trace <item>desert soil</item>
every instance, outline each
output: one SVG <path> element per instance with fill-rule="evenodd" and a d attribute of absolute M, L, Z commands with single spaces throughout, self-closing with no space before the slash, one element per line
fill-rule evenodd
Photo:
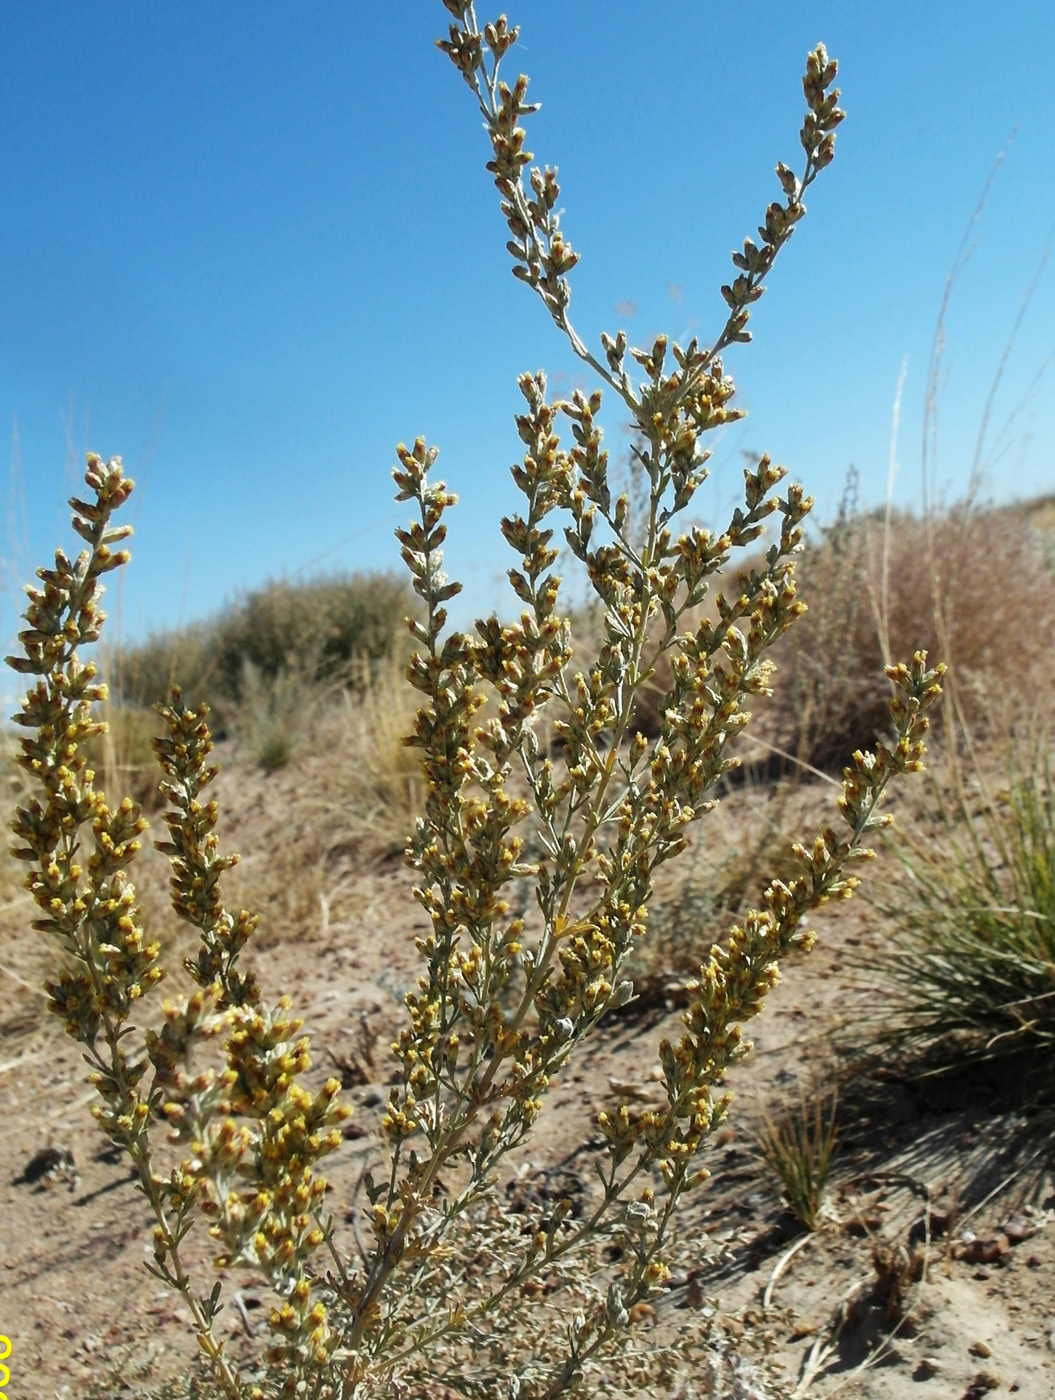
<path fill-rule="evenodd" d="M 753 1030 L 755 1053 L 729 1078 L 737 1101 L 708 1153 L 713 1178 L 698 1196 L 683 1230 L 689 1260 L 666 1297 L 634 1325 L 662 1328 L 664 1311 L 692 1309 L 739 1345 L 768 1336 L 772 1363 L 801 1394 L 879 1400 L 978 1400 L 982 1395 L 1055 1398 L 1055 1205 L 1050 1112 L 1024 1093 L 1017 1070 L 977 1070 L 928 1082 L 878 1068 L 840 1089 L 840 1146 L 822 1228 L 808 1238 L 783 1207 L 778 1186 L 758 1159 L 753 1136 L 761 1115 L 833 1071 L 829 1042 L 833 1027 L 852 1028 L 868 997 L 853 975 L 862 955 L 881 935 L 876 914 L 861 900 L 820 912 L 817 950 L 792 964 Z M 95 1128 L 79 1053 L 42 1015 L 43 949 L 28 928 L 28 901 L 13 894 L 3 917 L 0 1023 L 0 1234 L 4 1255 L 0 1332 L 13 1340 L 11 1400 L 76 1400 L 120 1364 L 132 1396 L 189 1365 L 192 1351 L 181 1308 L 143 1266 L 151 1251 L 148 1215 L 124 1165 Z M 263 932 L 252 960 L 269 995 L 290 987 L 309 1031 L 319 1078 L 342 1066 L 356 1110 L 344 1152 L 327 1164 L 336 1202 L 352 1202 L 361 1170 L 377 1156 L 376 1134 L 392 1063 L 387 1047 L 400 1020 L 402 995 L 416 977 L 413 937 L 424 925 L 399 858 L 366 865 L 355 847 L 289 830 L 286 801 L 297 773 L 261 777 L 225 775 L 226 847 L 288 851 L 288 859 L 244 861 L 229 901 L 265 891 Z M 554 1091 L 521 1175 L 539 1189 L 575 1197 L 593 1180 L 595 1115 L 616 1093 L 646 1102 L 655 1090 L 656 1044 L 678 1030 L 679 1007 L 660 995 L 619 1015 Z M 237 1355 L 264 1326 L 255 1278 L 242 1276 L 240 1301 L 221 1315 Z M 163 919 L 161 858 L 151 854 L 149 913 Z"/>

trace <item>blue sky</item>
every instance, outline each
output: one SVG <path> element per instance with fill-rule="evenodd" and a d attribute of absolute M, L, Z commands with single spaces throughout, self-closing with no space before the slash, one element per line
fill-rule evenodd
<path fill-rule="evenodd" d="M 439 0 L 180 3 L 50 1 L 0 12 L 3 112 L 0 116 L 0 398 L 12 472 L 3 551 L 11 580 L 70 540 L 65 504 L 86 449 L 121 455 L 136 480 L 134 562 L 120 593 L 121 627 L 130 638 L 206 614 L 265 579 L 323 568 L 399 568 L 389 470 L 395 442 L 422 433 L 441 447 L 443 475 L 461 497 L 447 560 L 476 612 L 495 606 L 507 560 L 496 522 L 515 502 L 507 467 L 516 457 L 517 374 L 544 367 L 559 387 L 589 383 L 533 296 L 511 277 L 484 134 L 467 89 L 433 42 L 448 20 Z M 727 358 L 750 417 L 719 442 L 707 514 L 729 507 L 745 453 L 767 449 L 816 495 L 821 518 L 833 515 L 849 464 L 857 465 L 866 502 L 885 496 L 892 402 L 906 356 L 897 499 L 918 503 L 920 422 L 928 358 L 945 280 L 992 163 L 1015 129 L 950 306 L 935 482 L 948 498 L 964 488 L 987 392 L 1027 288 L 1055 227 L 1055 8 L 1046 3 L 758 3 L 510 0 L 523 39 L 505 69 L 527 71 L 541 108 L 528 133 L 537 161 L 559 165 L 567 235 L 583 257 L 573 275 L 572 317 L 589 344 L 624 325 L 635 344 L 660 332 L 711 339 L 721 324 L 730 256 L 776 194 L 775 161 L 798 165 L 802 59 L 820 38 L 839 59 L 845 110 L 836 161 L 810 194 L 808 217 L 783 255 L 752 321 L 756 341 Z M 1055 489 L 1055 366 L 1016 417 L 984 490 L 997 499 Z M 1004 374 L 992 421 L 998 429 L 1055 348 L 1055 267 L 1040 279 Z M 614 416 L 611 449 L 626 451 Z"/>

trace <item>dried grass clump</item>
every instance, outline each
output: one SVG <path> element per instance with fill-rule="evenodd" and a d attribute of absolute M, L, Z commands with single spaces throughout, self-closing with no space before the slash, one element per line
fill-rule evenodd
<path fill-rule="evenodd" d="M 391 658 L 407 656 L 405 619 L 418 613 L 418 602 L 405 581 L 389 574 L 337 574 L 299 582 L 277 581 L 251 592 L 210 621 L 151 637 L 142 643 L 116 648 L 108 666 L 120 702 L 106 710 L 113 737 L 97 748 L 97 758 L 111 788 L 116 776 L 147 808 L 154 804 L 157 784 L 148 740 L 159 732 L 152 708 L 165 701 L 173 687 L 202 698 L 214 713 L 220 732 L 235 735 L 241 747 L 265 773 L 286 767 L 345 690 L 376 693 L 375 682 L 392 674 Z"/>
<path fill-rule="evenodd" d="M 925 517 L 900 512 L 865 515 L 844 507 L 835 523 L 807 542 L 797 566 L 799 596 L 807 609 L 802 619 L 773 649 L 778 681 L 771 696 L 756 701 L 750 761 L 759 776 L 783 777 L 807 774 L 810 769 L 837 774 L 854 748 L 867 747 L 888 730 L 887 695 L 882 668 L 916 639 L 952 666 L 947 702 L 937 721 L 955 711 L 954 733 L 966 725 L 981 743 L 1027 722 L 1055 691 L 1055 562 L 1045 500 L 1013 506 L 981 508 L 964 505 Z M 670 679 L 668 663 L 662 658 L 637 699 L 634 724 L 649 736 L 660 732 L 662 699 Z"/>
<path fill-rule="evenodd" d="M 913 638 L 950 665 L 950 695 L 959 717 L 981 743 L 1030 717 L 1055 676 L 1055 579 L 1042 532 L 1034 528 L 1030 505 L 983 509 L 956 508 L 925 518 L 897 513 L 889 518 L 849 514 L 807 547 L 799 565 L 800 595 L 808 608 L 803 620 L 773 651 L 780 678 L 772 699 L 758 706 L 761 736 L 798 761 L 826 771 L 839 770 L 853 748 L 867 747 L 887 726 L 882 667 Z"/>
<path fill-rule="evenodd" d="M 248 659 L 242 665 L 239 703 L 226 710 L 228 727 L 235 736 L 240 751 L 248 754 L 254 764 L 265 772 L 274 772 L 288 766 L 305 737 L 314 735 L 321 714 L 334 699 L 336 690 L 295 670 L 283 669 L 267 678 Z"/>
<path fill-rule="evenodd" d="M 405 673 L 405 667 L 390 656 L 371 674 L 362 675 L 356 685 L 340 692 L 321 714 L 314 735 L 315 759 L 312 763 L 309 784 L 316 820 L 327 829 L 344 833 L 367 859 L 402 854 L 409 844 L 427 793 L 418 754 L 405 740 L 412 731 L 418 708 L 417 696 Z"/>

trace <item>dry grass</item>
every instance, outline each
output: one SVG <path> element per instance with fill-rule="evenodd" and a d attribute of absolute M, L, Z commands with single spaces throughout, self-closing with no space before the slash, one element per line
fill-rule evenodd
<path fill-rule="evenodd" d="M 383 856 L 403 852 L 412 833 L 417 815 L 424 809 L 425 788 L 420 769 L 419 750 L 404 745 L 404 738 L 412 733 L 419 697 L 404 677 L 402 665 L 390 656 L 370 678 L 342 696 L 321 727 L 319 737 L 333 755 L 333 762 L 319 774 L 318 804 L 323 821 L 341 820 L 370 856 Z"/>
<path fill-rule="evenodd" d="M 213 624 L 204 622 L 153 634 L 142 642 L 111 647 L 105 654 L 104 671 L 113 696 L 125 706 L 150 710 L 155 705 L 167 701 L 173 687 L 177 686 L 196 701 L 206 700 L 214 707 L 222 697 L 218 686 L 217 657 Z"/>
<path fill-rule="evenodd" d="M 779 670 L 774 700 L 759 711 L 775 742 L 801 760 L 824 769 L 840 768 L 855 748 L 869 745 L 883 718 L 887 690 L 882 671 L 888 660 L 921 647 L 951 666 L 944 720 L 955 714 L 984 742 L 1027 720 L 1034 709 L 1038 690 L 1051 680 L 1055 626 L 1055 579 L 1052 574 L 1049 532 L 1033 525 L 1033 507 L 1022 505 L 981 511 L 953 510 L 927 519 L 894 514 L 889 522 L 859 515 L 833 530 L 805 553 L 799 567 L 800 595 L 810 609 L 774 651 Z"/>
<path fill-rule="evenodd" d="M 233 725 L 233 737 L 220 748 L 219 802 L 226 815 L 222 835 L 225 848 L 243 851 L 243 859 L 228 878 L 231 900 L 263 914 L 257 946 L 318 934 L 352 916 L 357 882 L 365 867 L 402 854 L 424 795 L 416 750 L 403 746 L 402 737 L 411 730 L 416 710 L 415 695 L 394 659 L 387 659 L 372 678 L 361 678 L 357 687 L 301 686 L 293 747 L 280 765 L 263 763 L 260 744 L 270 741 L 266 723 L 261 723 L 255 744 Z M 270 737 L 281 744 L 285 732 L 278 728 Z"/>
<path fill-rule="evenodd" d="M 163 723 L 152 708 L 107 702 L 101 709 L 100 717 L 108 726 L 106 734 L 92 738 L 86 746 L 89 761 L 96 773 L 98 785 L 106 792 L 130 796 L 149 815 L 160 806 L 159 776 L 151 741 L 161 733 Z"/>

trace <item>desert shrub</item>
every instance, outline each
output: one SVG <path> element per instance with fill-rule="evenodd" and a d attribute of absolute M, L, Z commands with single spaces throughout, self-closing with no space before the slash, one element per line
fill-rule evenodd
<path fill-rule="evenodd" d="M 322 684 L 360 673 L 363 661 L 373 670 L 405 639 L 404 619 L 418 612 L 418 601 L 406 581 L 391 573 L 331 574 L 301 581 L 279 580 L 250 591 L 211 620 L 152 637 L 141 643 L 122 647 L 112 668 L 115 688 L 126 701 L 146 706 L 165 702 L 173 686 L 203 697 L 227 717 L 248 699 L 258 703 L 261 695 L 287 675 L 307 684 Z"/>
<path fill-rule="evenodd" d="M 417 601 L 405 580 L 391 573 L 332 575 L 302 582 L 276 581 L 251 592 L 219 618 L 216 627 L 217 673 L 221 692 L 239 702 L 244 696 L 247 665 L 265 682 L 274 680 L 284 672 L 292 672 L 307 680 L 322 681 L 346 672 L 356 659 L 378 664 L 404 634 L 404 619 L 418 611 Z"/>
<path fill-rule="evenodd" d="M 214 624 L 205 621 L 153 634 L 136 643 L 125 642 L 107 649 L 106 668 L 112 692 L 119 702 L 137 709 L 150 709 L 166 700 L 175 686 L 195 695 L 208 696 L 212 703 L 222 698 L 218 692 Z"/>
<path fill-rule="evenodd" d="M 938 717 L 954 716 L 951 739 L 965 728 L 980 742 L 1027 722 L 1045 704 L 1054 680 L 1051 636 L 1055 635 L 1055 592 L 1042 513 L 1036 504 L 981 508 L 962 504 L 924 516 L 903 512 L 865 514 L 857 510 L 850 491 L 835 522 L 807 539 L 796 567 L 798 595 L 806 610 L 801 620 L 772 649 L 779 682 L 755 707 L 756 762 L 773 773 L 840 772 L 847 754 L 888 732 L 888 706 L 882 667 L 915 643 L 951 663 L 950 705 Z M 635 722 L 649 735 L 659 732 L 663 696 L 670 680 L 669 663 L 662 659 L 641 692 Z"/>
<path fill-rule="evenodd" d="M 707 1373 L 706 1337 L 690 1317 L 665 1340 L 639 1337 L 630 1314 L 665 1286 L 677 1212 L 705 1176 L 699 1153 L 730 1107 L 722 1075 L 748 1049 L 741 1026 L 761 1009 L 782 958 L 812 942 L 803 922 L 814 907 L 852 892 L 851 873 L 890 779 L 920 766 L 926 706 L 939 690 L 923 655 L 891 669 L 894 744 L 854 756 L 839 797 L 840 825 L 795 848 L 795 875 L 771 881 L 689 982 L 684 1033 L 659 1043 L 662 1107 L 642 1111 L 616 1097 L 596 1120 L 605 1143 L 595 1191 L 580 1215 L 565 1200 L 508 1205 L 496 1185 L 536 1126 L 549 1086 L 606 1016 L 634 996 L 625 961 L 644 932 L 657 868 L 679 855 L 734 760 L 730 748 L 770 675 L 766 654 L 799 613 L 791 569 L 809 502 L 766 457 L 745 473 L 743 502 L 720 534 L 676 527 L 704 479 L 703 435 L 738 415 L 720 354 L 747 335 L 748 311 L 804 210 L 802 195 L 833 156 L 836 68 L 821 47 L 807 57 L 802 174 L 778 166 L 782 198 L 768 206 L 757 242 L 746 240 L 724 295 L 730 312 L 714 343 L 630 348 L 622 331 L 592 354 L 568 321 L 569 272 L 578 260 L 559 228 L 556 172 L 525 169 L 526 78 L 503 84 L 498 65 L 518 35 L 502 18 L 480 31 L 466 0 L 444 0 L 454 22 L 443 45 L 483 110 L 516 275 L 534 289 L 579 356 L 633 417 L 650 486 L 646 531 L 628 537 L 625 501 L 612 497 L 598 419 L 601 391 L 551 403 L 541 373 L 521 378 L 523 460 L 512 471 L 525 502 L 501 527 L 517 561 L 509 577 L 524 606 L 519 620 L 480 619 L 471 635 L 448 629 L 445 604 L 459 589 L 442 571 L 441 550 L 453 497 L 432 474 L 436 449 L 399 446 L 395 485 L 416 518 L 397 534 L 421 605 L 408 677 L 421 698 L 412 736 L 427 793 L 407 855 L 430 926 L 418 941 L 423 967 L 395 1048 L 397 1068 L 381 1130 L 386 1169 L 361 1181 L 367 1204 L 353 1203 L 363 1239 L 329 1212 L 319 1161 L 342 1146 L 340 1083 L 307 1079 L 311 1057 L 288 997 L 271 1004 L 239 959 L 258 921 L 225 906 L 221 886 L 234 859 L 218 848 L 208 725 L 176 692 L 162 712 L 168 732 L 158 741 L 174 909 L 201 938 L 182 966 L 194 985 L 154 1011 L 160 949 L 144 932 L 129 874 L 145 824 L 132 800 L 110 803 L 94 783 L 81 746 L 99 731 L 91 709 L 103 692 L 81 650 L 99 637 L 98 579 L 127 560 L 113 516 L 133 489 L 118 462 L 89 457 L 86 498 L 73 500 L 74 528 L 88 546 L 75 562 L 60 553 L 31 591 L 16 669 L 34 678 L 16 721 L 25 729 L 20 762 L 39 788 L 13 822 L 41 932 L 55 938 L 66 964 L 48 984 L 51 1008 L 83 1047 L 100 1098 L 95 1115 L 110 1140 L 128 1154 L 155 1223 L 151 1271 L 180 1294 L 218 1388 L 231 1400 L 438 1394 L 550 1397 L 587 1390 L 612 1395 L 668 1390 L 686 1365 Z M 214 1328 L 223 1290 L 189 1276 L 185 1237 L 203 1219 L 220 1269 L 248 1268 L 272 1290 L 268 1344 L 246 1370 L 228 1358 Z M 572 639 L 561 609 L 551 525 L 560 519 L 604 609 L 601 645 L 571 672 Z M 754 543 L 770 517 L 780 518 L 779 536 L 736 594 L 714 599 L 715 621 L 688 627 L 734 552 Z M 635 692 L 663 654 L 672 660 L 660 731 L 652 741 L 631 728 Z M 536 895 L 528 918 L 512 916 L 507 895 L 526 878 Z M 548 711 L 561 758 L 540 750 L 535 725 Z M 522 832 L 533 831 L 541 854 L 526 862 Z"/>
<path fill-rule="evenodd" d="M 893 842 L 904 877 L 877 902 L 891 926 L 890 947 L 874 969 L 881 978 L 885 1004 L 884 1035 L 905 1049 L 931 1050 L 932 1059 L 960 1063 L 967 1059 L 1055 1049 L 1055 772 L 1047 743 L 1011 751 L 1002 786 L 994 792 L 980 782 L 952 784 L 949 792 L 936 785 L 926 819 Z"/>
<path fill-rule="evenodd" d="M 108 668 L 122 703 L 118 708 L 120 732 L 169 696 L 173 686 L 208 703 L 223 734 L 235 736 L 243 752 L 267 772 L 289 765 L 305 736 L 315 732 L 321 714 L 341 700 L 341 691 L 366 692 L 391 656 L 407 656 L 405 619 L 418 611 L 418 601 L 406 581 L 383 574 L 329 575 L 301 582 L 277 581 L 251 592 L 210 620 L 116 648 Z M 139 752 L 135 757 L 133 795 L 143 801 L 151 778 L 140 778 Z M 152 775 L 155 766 L 147 745 L 148 764 L 141 771 Z"/>
<path fill-rule="evenodd" d="M 1046 706 L 1054 678 L 1051 638 L 1055 633 L 1055 580 L 1052 576 L 1049 507 L 1045 500 L 998 507 L 960 504 L 922 516 L 907 512 L 862 513 L 857 506 L 856 481 L 852 474 L 835 522 L 807 537 L 796 570 L 798 594 L 806 609 L 801 621 L 778 642 L 771 653 L 780 682 L 755 705 L 755 763 L 772 773 L 839 772 L 852 750 L 870 745 L 889 725 L 883 666 L 918 645 L 950 663 L 951 739 L 966 728 L 980 743 L 1027 723 Z M 634 720 L 648 734 L 657 734 L 670 666 L 661 659 L 655 676 L 642 687 Z"/>

